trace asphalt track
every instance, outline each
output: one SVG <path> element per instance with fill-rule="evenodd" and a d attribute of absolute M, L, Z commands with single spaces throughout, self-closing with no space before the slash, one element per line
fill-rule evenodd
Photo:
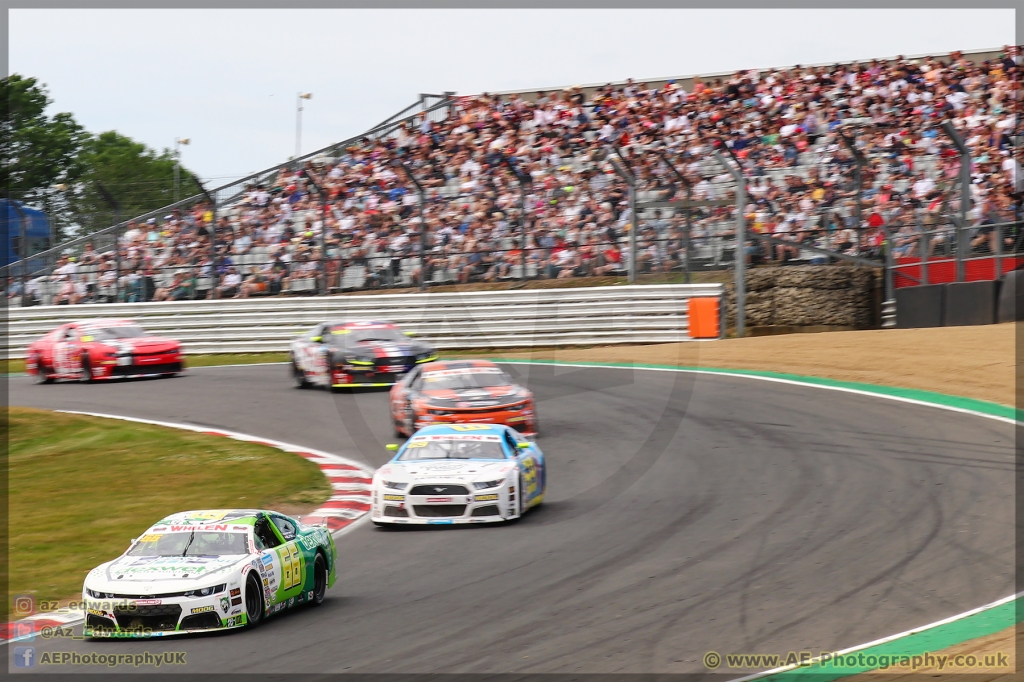
<path fill-rule="evenodd" d="M 34 640 L 37 659 L 45 650 L 111 653 L 187 651 L 187 668 L 160 672 L 313 673 L 704 673 L 703 653 L 773 653 L 836 650 L 947 617 L 1013 593 L 1013 425 L 988 419 L 870 397 L 731 377 L 621 369 L 588 369 L 514 365 L 507 369 L 536 393 L 549 474 L 546 504 L 515 525 L 381 531 L 364 522 L 339 539 L 340 579 L 323 606 L 274 617 L 255 631 L 138 642 Z M 94 385 L 33 385 L 24 376 L 9 380 L 11 405 L 95 411 L 225 428 L 342 454 L 378 466 L 390 456 L 383 446 L 392 439 L 384 392 L 351 395 L 294 389 L 284 365 L 201 368 L 179 378 Z M 96 668 L 60 667 L 46 672 L 98 672 Z M 79 481 L 67 494 L 83 494 Z"/>

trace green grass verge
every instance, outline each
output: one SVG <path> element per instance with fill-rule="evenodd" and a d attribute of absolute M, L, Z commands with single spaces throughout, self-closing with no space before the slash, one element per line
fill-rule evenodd
<path fill-rule="evenodd" d="M 277 352 L 275 353 L 228 354 L 186 355 L 186 367 L 199 367 L 238 364 L 253 364 L 277 362 L 285 362 L 289 360 L 289 352 Z"/>
<path fill-rule="evenodd" d="M 197 367 L 240 364 L 254 364 L 274 362 L 284 362 L 288 360 L 290 355 L 286 352 L 270 352 L 266 353 L 236 354 L 216 354 L 190 355 L 186 356 L 186 367 Z M 20 359 L 0 360 L 0 366 L 2 373 L 19 373 L 24 372 L 24 361 Z"/>
<path fill-rule="evenodd" d="M 78 596 L 86 573 L 100 563 L 116 558 L 141 532 L 167 514 L 188 509 L 246 507 L 273 508 L 290 514 L 313 510 L 331 495 L 330 485 L 314 463 L 271 447 L 164 427 L 16 407 L 9 410 L 9 595 L 31 594 L 38 600 L 59 600 Z"/>

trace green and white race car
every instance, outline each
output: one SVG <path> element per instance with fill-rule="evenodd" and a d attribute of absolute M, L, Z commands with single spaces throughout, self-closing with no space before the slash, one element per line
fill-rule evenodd
<path fill-rule="evenodd" d="M 308 526 L 295 519 L 273 511 L 251 510 L 209 510 L 183 512 L 166 517 L 135 539 L 123 555 L 92 570 L 86 577 L 82 596 L 86 606 L 85 635 L 91 637 L 150 637 L 257 625 L 268 615 L 301 604 L 319 605 L 336 579 L 336 545 L 326 526 Z"/>

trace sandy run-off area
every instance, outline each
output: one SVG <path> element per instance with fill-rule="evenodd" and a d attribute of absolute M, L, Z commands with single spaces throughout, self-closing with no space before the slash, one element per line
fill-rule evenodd
<path fill-rule="evenodd" d="M 1008 405 L 1015 405 L 1015 323 L 985 326 L 853 331 L 793 334 L 710 341 L 665 344 L 498 352 L 487 354 L 492 357 L 553 360 L 567 362 L 615 362 L 709 368 L 764 370 L 923 390 L 973 398 Z"/>

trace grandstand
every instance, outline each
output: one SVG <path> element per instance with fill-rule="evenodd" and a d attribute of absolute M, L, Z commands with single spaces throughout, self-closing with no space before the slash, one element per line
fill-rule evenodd
<path fill-rule="evenodd" d="M 961 249 L 977 257 L 1013 256 L 1021 250 L 1021 139 L 1016 137 L 1020 112 L 1021 49 L 1009 46 L 1003 50 L 774 68 L 677 78 L 467 96 L 427 95 L 365 134 L 52 250 L 49 265 L 27 281 L 25 303 L 75 303 L 316 294 L 372 288 L 544 278 L 555 279 L 644 273 L 669 276 L 728 267 L 736 258 L 735 181 L 710 154 L 720 142 L 742 168 L 749 194 L 744 215 L 750 236 L 743 250 L 750 263 L 828 263 L 844 257 L 880 262 L 887 252 L 899 263 L 951 258 Z M 940 125 L 946 120 L 956 127 L 971 151 L 971 210 L 962 231 L 958 226 L 960 154 Z M 611 144 L 638 181 L 634 204 L 624 181 L 607 161 Z"/>

